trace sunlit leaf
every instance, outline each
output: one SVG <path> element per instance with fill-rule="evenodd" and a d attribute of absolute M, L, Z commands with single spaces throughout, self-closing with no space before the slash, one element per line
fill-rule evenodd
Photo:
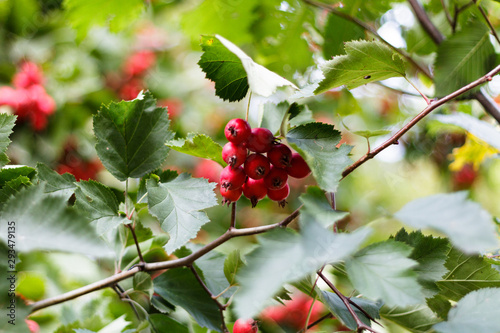
<path fill-rule="evenodd" d="M 212 139 L 208 136 L 203 134 L 189 133 L 186 139 L 177 139 L 166 142 L 168 146 L 174 150 L 190 155 L 198 157 L 212 160 L 218 163 L 224 167 L 227 165 L 222 158 L 222 147 Z"/>

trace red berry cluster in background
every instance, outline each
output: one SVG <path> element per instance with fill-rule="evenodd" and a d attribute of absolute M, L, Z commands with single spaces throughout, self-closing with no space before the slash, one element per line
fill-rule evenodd
<path fill-rule="evenodd" d="M 43 86 L 44 79 L 43 74 L 38 65 L 32 62 L 27 61 L 22 64 L 20 70 L 13 76 L 13 84 L 15 88 L 6 86 L 0 88 L 0 105 L 7 105 L 13 108 L 14 112 L 18 115 L 18 119 L 22 121 L 29 121 L 35 131 L 43 130 L 47 125 L 47 117 L 55 111 L 56 107 L 55 103 L 52 97 L 48 95 Z"/>
<path fill-rule="evenodd" d="M 83 180 L 96 179 L 97 173 L 103 169 L 103 166 L 99 159 L 96 158 L 89 160 L 86 159 L 81 156 L 78 151 L 77 144 L 74 140 L 70 138 L 64 147 L 63 155 L 60 160 L 55 170 L 60 174 L 68 173 L 74 175 L 77 181 Z"/>
<path fill-rule="evenodd" d="M 222 152 L 223 160 L 229 165 L 222 170 L 220 177 L 220 191 L 224 199 L 223 203 L 235 202 L 244 194 L 252 203 L 252 208 L 267 195 L 271 200 L 276 201 L 283 207 L 286 203 L 285 199 L 289 196 L 290 189 L 288 183 L 288 176 L 296 178 L 304 178 L 312 172 L 302 157 L 297 153 L 292 153 L 291 149 L 284 144 L 277 142 L 271 131 L 265 128 L 251 128 L 247 121 L 238 118 L 230 120 L 225 127 L 225 135 L 229 142 L 224 145 Z"/>

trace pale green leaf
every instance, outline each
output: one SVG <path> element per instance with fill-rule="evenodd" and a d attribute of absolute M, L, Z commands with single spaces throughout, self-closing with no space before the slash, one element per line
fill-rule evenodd
<path fill-rule="evenodd" d="M 454 308 L 451 309 L 448 315 L 448 321 L 439 323 L 432 327 L 439 333 L 496 333 L 500 332 L 500 317 L 498 311 L 500 307 L 500 288 L 486 288 L 480 290 L 474 291 L 468 294 L 459 301 Z"/>
<path fill-rule="evenodd" d="M 415 200 L 409 203 L 396 213 L 395 217 L 404 223 L 418 229 L 433 229 L 446 235 L 455 246 L 468 253 L 485 251 L 498 247 L 498 240 L 495 235 L 494 227 L 491 215 L 478 204 L 467 199 L 467 192 L 457 192 L 455 193 L 433 195 Z"/>
<path fill-rule="evenodd" d="M 73 194 L 76 188 L 76 180 L 74 176 L 68 173 L 61 175 L 55 171 L 51 169 L 46 165 L 42 163 L 37 163 L 36 169 L 38 174 L 38 178 L 42 181 L 48 182 L 45 189 L 47 193 L 51 193 L 59 195 L 68 198 Z"/>
<path fill-rule="evenodd" d="M 337 56 L 323 65 L 322 70 L 325 77 L 320 83 L 318 88 L 315 91 L 316 94 L 322 93 L 328 90 L 344 85 L 349 89 L 352 89 L 370 82 L 379 81 L 393 77 L 405 77 L 405 65 L 401 57 L 387 46 L 379 41 L 369 41 L 359 40 L 345 43 L 345 47 L 346 55 Z"/>
<path fill-rule="evenodd" d="M 336 222 L 347 216 L 350 213 L 333 210 L 324 193 L 321 189 L 315 186 L 309 186 L 306 190 L 299 198 L 304 205 L 301 211 L 301 219 L 307 220 L 313 218 L 323 226 L 323 227 L 328 228 L 332 226 Z"/>
<path fill-rule="evenodd" d="M 346 19 L 334 14 L 329 14 L 323 35 L 324 35 L 323 55 L 325 59 L 331 59 L 332 57 L 344 54 L 344 43 L 355 40 L 364 39 L 365 35 L 364 29 L 358 25 Z"/>
<path fill-rule="evenodd" d="M 207 135 L 203 134 L 189 133 L 186 139 L 177 139 L 167 142 L 167 146 L 168 146 L 174 150 L 190 155 L 198 157 L 212 160 L 218 163 L 224 167 L 227 165 L 222 158 L 222 147 Z"/>
<path fill-rule="evenodd" d="M 210 221 L 207 216 L 202 210 L 217 205 L 217 201 L 214 191 L 214 183 L 208 183 L 207 179 L 197 178 L 191 178 L 186 174 L 181 174 L 175 179 L 165 183 L 161 182 L 159 183 L 152 179 L 148 180 L 147 184 L 148 194 L 148 204 L 151 213 L 159 219 L 162 228 L 170 234 L 170 239 L 164 249 L 169 253 L 171 253 L 188 242 L 191 239 L 195 237 L 201 226 Z"/>
<path fill-rule="evenodd" d="M 235 250 L 229 254 L 226 259 L 224 263 L 224 274 L 226 278 L 230 285 L 235 285 L 236 283 L 236 275 L 241 268 L 245 266 L 244 262 L 241 259 L 239 250 Z"/>
<path fill-rule="evenodd" d="M 153 282 L 151 278 L 151 275 L 145 272 L 139 272 L 134 275 L 133 280 L 133 287 L 135 291 L 138 291 L 143 292 L 149 296 L 149 298 L 151 298 L 153 294 Z"/>
<path fill-rule="evenodd" d="M 160 167 L 168 154 L 169 148 L 164 144 L 175 136 L 169 129 L 169 123 L 167 109 L 156 106 L 156 102 L 151 93 L 147 92 L 137 99 L 130 101 L 123 101 L 106 106 L 102 106 L 98 113 L 94 117 L 94 130 L 97 140 L 96 149 L 99 157 L 108 171 L 118 179 L 124 182 L 128 177 L 138 178 Z"/>
<path fill-rule="evenodd" d="M 359 251 L 350 258 L 346 260 L 346 268 L 349 278 L 356 289 L 366 297 L 372 299 L 380 299 L 389 306 L 403 306 L 416 304 L 424 302 L 421 286 L 417 283 L 417 274 L 412 270 L 418 263 L 413 260 L 408 258 L 412 250 L 408 245 L 391 240 L 373 244 Z"/>
<path fill-rule="evenodd" d="M 334 129 L 333 125 L 321 123 L 310 123 L 293 128 L 288 132 L 286 137 L 291 146 L 299 152 L 304 158 L 311 169 L 314 177 L 322 189 L 326 191 L 335 192 L 342 177 L 342 172 L 351 162 L 348 156 L 353 147 L 346 145 L 342 145 L 338 148 L 336 147 L 339 143 L 341 139 L 340 132 Z"/>
<path fill-rule="evenodd" d="M 433 325 L 442 321 L 426 304 L 417 304 L 417 305 L 402 307 L 395 306 L 391 307 L 383 306 L 380 312 L 380 316 L 385 320 L 393 322 L 413 333 L 430 333 L 434 332 L 432 328 Z"/>
<path fill-rule="evenodd" d="M 9 160 L 6 154 L 7 148 L 11 141 L 10 141 L 9 137 L 15 124 L 16 116 L 8 115 L 4 113 L 0 113 L 0 168 L 7 164 Z"/>

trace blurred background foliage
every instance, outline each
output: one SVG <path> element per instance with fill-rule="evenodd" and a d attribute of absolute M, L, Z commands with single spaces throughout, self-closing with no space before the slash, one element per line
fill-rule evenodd
<path fill-rule="evenodd" d="M 302 87 L 321 78 L 317 65 L 343 52 L 342 42 L 349 40 L 374 37 L 350 21 L 298 0 L 149 0 L 104 1 L 56 0 L 0 0 L 0 111 L 19 115 L 8 152 L 11 163 L 32 166 L 41 161 L 61 173 L 68 172 L 80 179 L 96 179 L 122 193 L 124 186 L 105 171 L 96 155 L 92 130 L 92 117 L 103 103 L 134 99 L 141 90 L 148 89 L 168 111 L 176 137 L 184 137 L 191 132 L 205 133 L 221 144 L 225 142 L 223 127 L 230 118 L 244 116 L 249 100 L 229 104 L 215 96 L 213 84 L 205 78 L 197 63 L 201 57 L 200 38 L 202 34 L 220 34 L 239 46 L 257 62 Z M 343 222 L 341 227 L 351 229 L 367 224 L 378 225 L 374 239 L 383 239 L 400 228 L 400 224 L 391 219 L 391 214 L 413 199 L 436 193 L 465 190 L 493 215 L 500 216 L 500 162 L 497 157 L 498 151 L 459 128 L 426 119 L 401 140 L 341 182 L 336 196 L 338 209 L 352 213 Z M 371 84 L 352 90 L 336 89 L 307 100 L 307 105 L 314 120 L 334 124 L 342 133 L 344 142 L 354 146 L 352 157 L 353 161 L 368 150 L 367 139 L 373 148 L 387 136 L 366 139 L 351 132 L 362 130 L 398 129 L 425 107 L 425 103 L 404 80 L 391 79 L 378 84 Z M 63 254 L 33 253 L 21 257 L 18 292 L 28 299 L 37 300 L 76 288 L 113 274 L 115 268 L 108 263 L 97 263 L 79 256 Z M 394 45 L 430 68 L 436 58 L 436 47 L 419 25 L 405 1 L 346 1 L 337 8 L 340 12 L 363 21 Z M 103 291 L 98 298 L 92 295 L 44 310 L 33 316 L 45 332 L 72 332 L 72 328 L 83 327 L 97 331 L 126 312 L 126 321 L 134 321 L 134 316 L 127 304 L 119 301 L 111 291 Z M 253 210 L 248 200 L 240 199 L 237 219 L 239 226 L 246 227 L 277 222 L 299 206 L 298 195 L 315 181 L 310 177 L 304 180 L 290 180 L 291 194 L 285 209 L 266 199 Z M 164 167 L 217 181 L 221 167 L 216 163 L 171 151 Z M 207 242 L 225 231 L 229 222 L 229 208 L 220 206 L 208 211 L 212 222 L 204 226 L 195 242 Z M 475 100 L 460 100 L 446 105 L 437 112 L 446 114 L 457 110 L 493 123 Z M 425 10 L 447 36 L 453 35 L 440 0 L 424 1 Z M 461 12 L 455 28 L 457 32 L 479 13 L 473 5 Z M 494 26 L 500 25 L 500 7 L 497 2 L 483 1 Z M 264 101 L 255 98 L 250 105 L 250 124 L 257 126 Z M 246 252 L 253 247 L 251 238 L 231 240 L 220 249 L 227 253 L 238 241 Z M 294 324 L 290 323 L 280 326 L 264 321 L 262 331 L 289 331 Z M 39 90 L 37 94 L 31 92 L 24 103 L 38 106 L 25 112 L 18 97 L 34 87 Z M 420 74 L 419 87 L 432 97 L 435 87 Z M 500 91 L 500 81 L 495 79 L 484 89 L 494 98 Z M 124 258 L 124 266 L 135 259 L 135 249 L 129 246 Z M 167 259 L 160 249 L 151 253 L 151 261 Z M 335 322 L 325 320 L 323 329 L 337 329 Z M 461 5 L 457 0 L 443 1 L 450 7 Z M 201 328 L 191 322 L 191 332 L 203 332 Z M 186 314 L 178 311 L 177 319 L 187 321 Z M 348 281 L 338 276 L 339 288 Z M 153 221 L 146 227 L 160 229 Z M 124 281 L 125 290 L 130 287 L 131 281 Z M 389 325 L 387 331 L 400 332 Z M 338 0 L 324 2 L 339 5 Z"/>

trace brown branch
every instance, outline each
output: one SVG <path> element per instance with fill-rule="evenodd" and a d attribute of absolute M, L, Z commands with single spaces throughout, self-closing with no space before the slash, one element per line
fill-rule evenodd
<path fill-rule="evenodd" d="M 440 99 L 434 101 L 408 123 L 387 140 L 375 149 L 361 157 L 359 160 L 344 170 L 342 174 L 343 178 L 350 174 L 350 173 L 388 147 L 394 144 L 398 144 L 399 139 L 422 119 L 434 110 L 446 103 L 466 92 L 486 82 L 491 81 L 492 77 L 500 72 L 500 64 L 484 76 L 475 81 Z"/>
<path fill-rule="evenodd" d="M 32 312 L 71 300 L 83 295 L 112 286 L 121 281 L 133 277 L 138 271 L 154 271 L 178 267 L 189 266 L 196 260 L 207 253 L 229 240 L 236 237 L 246 236 L 260 234 L 276 228 L 286 228 L 293 220 L 299 216 L 299 211 L 302 206 L 300 207 L 279 223 L 256 227 L 241 229 L 235 229 L 229 230 L 216 239 L 190 255 L 179 259 L 153 263 L 145 263 L 142 268 L 136 266 L 127 271 L 121 272 L 104 279 L 60 295 L 36 302 L 32 304 L 31 311 Z"/>
<path fill-rule="evenodd" d="M 366 330 L 374 333 L 378 333 L 370 327 L 365 324 L 360 320 L 358 316 L 352 308 L 350 300 L 339 291 L 322 273 L 323 272 L 318 271 L 317 273 L 322 279 L 335 293 L 342 301 L 351 315 L 355 321 L 357 326 L 357 332 L 360 333 Z"/>
<path fill-rule="evenodd" d="M 137 251 L 139 259 L 139 263 L 138 266 L 140 267 L 144 265 L 145 264 L 139 244 L 134 228 L 134 226 L 127 224 L 126 226 L 129 228 L 132 234 Z"/>
<path fill-rule="evenodd" d="M 418 63 L 408 54 L 405 51 L 395 47 L 383 38 L 378 33 L 375 29 L 364 22 L 355 17 L 349 15 L 336 9 L 333 5 L 326 4 L 312 0 L 303 0 L 303 2 L 315 7 L 326 10 L 335 15 L 354 23 L 369 32 L 373 35 L 379 40 L 396 52 L 402 56 L 409 62 L 418 70 L 428 77 L 428 78 L 433 79 L 433 77 L 429 70 Z"/>
<path fill-rule="evenodd" d="M 488 17 L 486 13 L 480 4 L 477 3 L 477 0 L 473 0 L 474 4 L 476 4 L 478 9 L 485 20 L 491 32 L 495 38 L 498 43 L 500 44 L 500 39 L 496 32 L 496 31 Z"/>

